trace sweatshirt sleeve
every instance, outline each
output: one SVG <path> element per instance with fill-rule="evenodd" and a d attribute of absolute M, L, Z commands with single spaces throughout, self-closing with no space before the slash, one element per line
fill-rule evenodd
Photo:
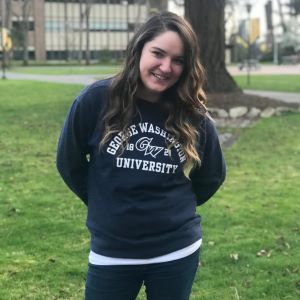
<path fill-rule="evenodd" d="M 201 142 L 200 143 L 201 148 L 199 152 L 201 160 L 201 165 L 193 169 L 190 174 L 190 178 L 192 182 L 192 186 L 195 193 L 197 197 L 197 205 L 201 205 L 211 198 L 214 194 L 219 188 L 225 180 L 226 172 L 226 166 L 225 161 L 220 144 L 216 129 L 212 122 L 207 117 L 204 122 L 204 127 L 201 133 L 200 138 Z"/>
<path fill-rule="evenodd" d="M 97 96 L 92 89 L 86 88 L 75 100 L 69 110 L 63 127 L 61 133 L 58 144 L 56 162 L 57 168 L 62 178 L 68 187 L 87 205 L 88 201 L 88 168 L 89 164 L 87 156 L 90 154 L 89 140 L 96 125 L 97 119 L 97 114 L 98 110 L 95 104 L 97 99 Z"/>

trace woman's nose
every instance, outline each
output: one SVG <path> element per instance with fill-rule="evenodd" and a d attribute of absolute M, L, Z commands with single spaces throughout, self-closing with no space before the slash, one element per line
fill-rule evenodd
<path fill-rule="evenodd" d="M 161 71 L 165 73 L 170 73 L 172 68 L 171 67 L 171 60 L 166 58 L 162 61 L 162 62 L 160 66 Z"/>

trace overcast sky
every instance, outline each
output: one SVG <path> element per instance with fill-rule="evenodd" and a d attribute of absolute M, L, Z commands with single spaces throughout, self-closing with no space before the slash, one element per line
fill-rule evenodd
<path fill-rule="evenodd" d="M 237 2 L 238 4 L 235 10 L 236 14 L 235 14 L 237 19 L 236 21 L 244 19 L 248 18 L 247 17 L 246 3 L 250 3 L 252 5 L 251 14 L 251 18 L 259 18 L 260 20 L 260 29 L 262 38 L 266 33 L 267 32 L 266 23 L 265 4 L 269 1 L 267 0 L 238 0 Z M 278 7 L 278 0 L 272 0 L 273 4 L 273 25 L 279 24 Z M 175 3 L 171 0 L 169 2 L 169 9 L 181 15 L 183 15 L 183 7 L 179 8 L 173 4 Z M 289 0 L 281 0 L 282 3 L 286 3 L 290 1 Z"/>

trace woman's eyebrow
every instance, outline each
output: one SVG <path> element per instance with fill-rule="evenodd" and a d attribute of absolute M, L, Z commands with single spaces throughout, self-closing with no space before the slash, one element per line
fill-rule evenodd
<path fill-rule="evenodd" d="M 168 53 L 164 50 L 158 47 L 154 47 L 156 46 L 150 48 L 154 49 L 152 50 L 156 50 L 162 52 L 163 54 L 167 54 Z M 177 55 L 173 56 L 176 58 L 184 59 L 184 56 L 182 55 L 175 56 Z"/>
<path fill-rule="evenodd" d="M 153 50 L 157 50 L 163 52 L 164 53 L 168 53 L 166 51 L 158 47 L 154 47 L 156 46 L 152 47 Z"/>

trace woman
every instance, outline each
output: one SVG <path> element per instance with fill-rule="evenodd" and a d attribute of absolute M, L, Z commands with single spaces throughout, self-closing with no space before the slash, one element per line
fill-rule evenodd
<path fill-rule="evenodd" d="M 146 287 L 147 299 L 153 300 L 166 299 L 179 300 L 188 299 L 197 268 L 201 241 L 200 218 L 196 213 L 196 206 L 204 203 L 214 194 L 225 179 L 225 164 L 215 128 L 207 116 L 203 89 L 204 73 L 198 59 L 199 55 L 197 39 L 190 25 L 182 18 L 170 12 L 165 12 L 153 16 L 136 32 L 128 46 L 123 70 L 113 78 L 97 82 L 83 90 L 71 107 L 60 137 L 57 158 L 57 167 L 66 184 L 88 206 L 87 226 L 91 234 L 91 247 L 85 294 L 86 299 L 117 300 L 130 300 L 135 299 L 142 285 Z"/>

